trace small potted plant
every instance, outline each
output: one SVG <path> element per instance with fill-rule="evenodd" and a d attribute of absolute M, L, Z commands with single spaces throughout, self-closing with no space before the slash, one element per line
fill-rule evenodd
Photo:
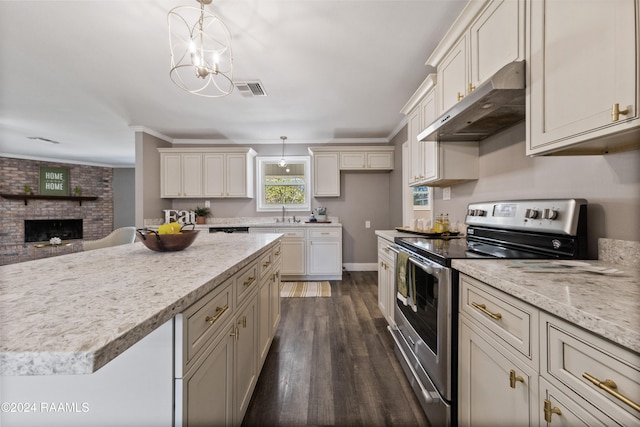
<path fill-rule="evenodd" d="M 82 192 L 81 188 L 79 186 L 75 186 L 74 191 L 73 189 L 74 195 L 75 196 L 80 196 Z"/>
<path fill-rule="evenodd" d="M 197 224 L 205 224 L 206 222 L 206 218 L 208 218 L 212 216 L 210 209 L 211 208 L 205 207 L 201 207 L 197 206 L 194 210 L 194 212 L 196 216 L 196 220 Z"/>
<path fill-rule="evenodd" d="M 25 195 L 31 195 L 32 193 L 32 188 L 28 185 L 24 185 L 23 190 L 24 188 Z"/>

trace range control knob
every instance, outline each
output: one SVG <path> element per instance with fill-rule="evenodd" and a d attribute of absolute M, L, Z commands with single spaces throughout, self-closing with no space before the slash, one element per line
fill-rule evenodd
<path fill-rule="evenodd" d="M 486 211 L 481 209 L 476 209 L 475 213 L 477 217 L 478 216 L 486 216 Z"/>
<path fill-rule="evenodd" d="M 534 209 L 526 209 L 525 213 L 525 217 L 527 218 L 534 219 L 538 217 L 538 210 Z"/>
<path fill-rule="evenodd" d="M 467 214 L 467 216 L 474 216 L 475 214 L 475 210 L 473 209 L 468 209 Z"/>
<path fill-rule="evenodd" d="M 557 218 L 558 214 L 558 211 L 551 209 L 544 209 L 543 211 L 542 218 L 545 219 L 553 220 Z"/>

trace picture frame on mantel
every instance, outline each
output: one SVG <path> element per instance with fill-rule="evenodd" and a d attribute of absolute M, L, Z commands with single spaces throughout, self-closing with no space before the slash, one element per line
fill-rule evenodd
<path fill-rule="evenodd" d="M 40 170 L 39 191 L 40 195 L 68 196 L 70 195 L 69 182 L 69 169 L 65 167 L 59 167 L 41 166 Z"/>
<path fill-rule="evenodd" d="M 426 186 L 417 186 L 413 188 L 413 210 L 432 210 L 432 192 L 430 187 Z"/>

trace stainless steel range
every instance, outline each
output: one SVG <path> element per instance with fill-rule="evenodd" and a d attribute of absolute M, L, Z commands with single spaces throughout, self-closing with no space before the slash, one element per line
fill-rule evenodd
<path fill-rule="evenodd" d="M 521 200 L 475 203 L 469 204 L 466 215 L 467 238 L 419 236 L 395 238 L 395 244 L 391 249 L 396 252 L 396 300 L 394 316 L 396 327 L 389 327 L 395 342 L 395 352 L 431 424 L 435 426 L 457 425 L 457 355 L 458 273 L 450 267 L 453 259 L 537 258 L 582 259 L 587 258 L 586 224 L 587 202 L 582 199 L 556 199 L 552 200 Z"/>

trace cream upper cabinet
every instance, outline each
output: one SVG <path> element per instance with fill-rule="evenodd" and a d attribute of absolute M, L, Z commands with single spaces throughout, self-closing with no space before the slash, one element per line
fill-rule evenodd
<path fill-rule="evenodd" d="M 427 65 L 436 67 L 438 86 L 437 90 L 438 112 L 443 114 L 504 66 L 511 62 L 525 59 L 525 0 L 470 1 L 449 31 L 427 61 Z"/>
<path fill-rule="evenodd" d="M 313 160 L 313 185 L 314 197 L 340 197 L 340 171 L 339 164 L 340 158 L 338 152 L 331 152 L 329 153 L 314 153 Z"/>
<path fill-rule="evenodd" d="M 469 80 L 471 86 L 467 85 L 467 91 L 474 89 L 493 75 L 505 65 L 511 62 L 523 60 L 525 56 L 525 5 L 524 0 L 493 0 L 471 26 L 469 34 L 469 65 L 470 69 Z"/>
<path fill-rule="evenodd" d="M 467 94 L 468 85 L 469 79 L 468 75 L 469 71 L 468 60 L 468 36 L 466 32 L 449 52 L 437 69 L 438 91 L 438 103 L 440 107 L 440 112 L 447 111 Z"/>
<path fill-rule="evenodd" d="M 392 170 L 394 166 L 393 161 L 394 157 L 393 153 L 394 147 L 382 147 L 380 150 L 379 147 L 349 147 L 340 152 L 340 170 Z"/>
<path fill-rule="evenodd" d="M 246 148 L 213 148 L 207 147 L 205 148 L 188 148 L 180 149 L 164 148 L 158 149 L 161 155 L 161 193 L 163 198 L 243 197 L 253 198 L 253 160 L 256 154 L 254 150 Z"/>
<path fill-rule="evenodd" d="M 598 154 L 640 147 L 640 119 L 638 113 L 640 90 L 638 72 L 640 68 L 639 49 L 639 5 L 637 0 L 581 1 L 577 10 L 575 3 L 563 1 L 536 0 L 528 2 L 527 97 L 527 156 L 552 153 L 569 154 Z"/>
<path fill-rule="evenodd" d="M 431 124 L 438 116 L 436 96 L 435 90 L 436 78 L 436 74 L 430 74 L 416 91 L 400 112 L 408 116 L 408 137 L 410 156 L 410 163 L 402 167 L 409 167 L 409 186 L 421 185 L 430 175 L 434 173 L 432 164 L 428 166 L 426 163 L 433 161 L 425 159 L 425 150 L 431 150 L 433 145 L 431 142 L 418 141 L 418 135 L 423 129 Z"/>
<path fill-rule="evenodd" d="M 161 153 L 161 197 L 168 198 L 202 197 L 202 181 L 201 177 L 203 167 L 202 162 L 202 155 L 198 153 L 186 153 L 175 152 L 173 153 Z"/>

